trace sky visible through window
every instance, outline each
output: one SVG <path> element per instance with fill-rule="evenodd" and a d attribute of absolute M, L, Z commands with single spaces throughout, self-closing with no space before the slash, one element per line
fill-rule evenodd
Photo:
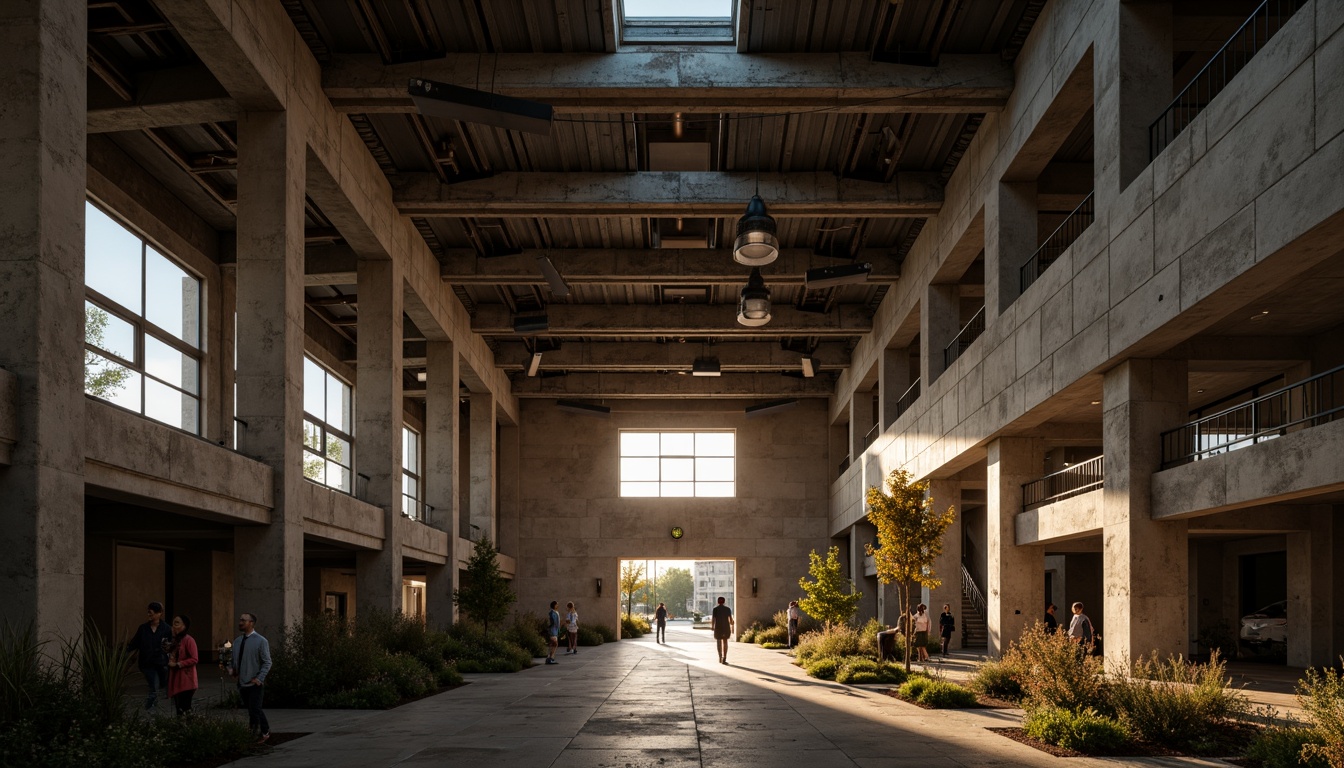
<path fill-rule="evenodd" d="M 693 18 L 730 19 L 732 14 L 731 0 L 624 0 L 624 14 L 626 18 Z"/>

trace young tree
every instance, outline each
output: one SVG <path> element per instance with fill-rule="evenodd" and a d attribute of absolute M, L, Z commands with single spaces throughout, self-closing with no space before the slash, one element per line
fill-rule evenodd
<path fill-rule="evenodd" d="M 932 590 L 943 583 L 933 569 L 934 560 L 942 552 L 944 535 L 954 519 L 956 508 L 950 507 L 941 514 L 934 509 L 934 500 L 927 496 L 928 481 L 911 482 L 911 474 L 904 470 L 893 470 L 886 479 L 887 493 L 875 486 L 869 487 L 865 496 L 869 511 L 866 518 L 877 528 L 878 549 L 869 544 L 865 545 L 866 554 L 873 557 L 879 581 L 884 584 L 896 583 L 901 598 L 902 614 L 905 619 L 905 669 L 910 669 L 913 622 L 907 618 L 911 615 L 910 586 L 912 581 Z"/>
<path fill-rule="evenodd" d="M 845 577 L 839 557 L 839 548 L 834 546 L 829 549 L 824 561 L 814 550 L 809 554 L 809 573 L 813 579 L 800 578 L 799 585 L 808 596 L 799 602 L 799 607 L 809 615 L 828 626 L 849 622 L 855 614 L 863 593 L 856 592 L 852 581 Z"/>
<path fill-rule="evenodd" d="M 666 603 L 669 613 L 673 615 L 684 615 L 688 610 L 687 606 L 694 594 L 693 578 L 689 569 L 681 568 L 668 568 L 658 579 L 658 592 L 659 600 Z"/>
<path fill-rule="evenodd" d="M 622 567 L 619 586 L 620 592 L 626 603 L 626 615 L 630 617 L 635 594 L 640 591 L 646 589 L 648 583 L 645 577 L 645 568 L 643 564 L 638 564 L 634 561 L 626 561 Z"/>
<path fill-rule="evenodd" d="M 497 560 L 497 551 L 488 537 L 483 537 L 475 543 L 472 555 L 468 562 L 462 586 L 453 592 L 453 603 L 469 617 L 481 623 L 488 635 L 489 623 L 501 621 L 507 617 L 510 607 L 518 598 L 500 571 Z"/>

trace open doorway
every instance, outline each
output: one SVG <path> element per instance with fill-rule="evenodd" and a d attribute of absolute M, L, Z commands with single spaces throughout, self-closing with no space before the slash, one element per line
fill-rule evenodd
<path fill-rule="evenodd" d="M 720 596 L 730 608 L 735 608 L 736 580 L 736 563 L 732 560 L 699 560 L 621 559 L 620 564 L 619 613 L 623 616 L 627 614 L 652 620 L 659 604 L 665 605 L 670 621 L 698 622 L 708 616 Z"/>

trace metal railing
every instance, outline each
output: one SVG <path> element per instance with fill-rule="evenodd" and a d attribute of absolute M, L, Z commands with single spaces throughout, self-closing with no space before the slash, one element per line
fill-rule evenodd
<path fill-rule="evenodd" d="M 897 400 L 896 404 L 898 417 L 907 411 L 920 396 L 920 379 L 916 378 L 910 386 Z"/>
<path fill-rule="evenodd" d="M 1277 31 L 1305 4 L 1305 0 L 1265 0 L 1218 51 L 1154 122 L 1150 126 L 1150 159 L 1154 158 L 1187 127 L 1247 64 Z"/>
<path fill-rule="evenodd" d="M 1094 221 L 1094 196 L 1090 192 L 1085 199 L 1074 209 L 1055 231 L 1050 234 L 1036 251 L 1020 269 L 1020 292 L 1025 292 L 1029 286 L 1066 251 Z"/>
<path fill-rule="evenodd" d="M 866 448 L 871 445 L 876 438 L 882 431 L 882 426 L 879 420 L 865 435 L 864 440 L 864 447 Z"/>
<path fill-rule="evenodd" d="M 969 322 L 961 328 L 957 335 L 945 348 L 943 352 L 944 358 L 944 369 L 949 368 L 961 355 L 985 330 L 985 309 L 983 305 Z"/>
<path fill-rule="evenodd" d="M 969 599 L 982 618 L 988 616 L 987 607 L 987 603 L 984 596 L 976 584 L 970 572 L 964 564 L 961 565 L 962 588 L 963 592 Z"/>
<path fill-rule="evenodd" d="M 1104 487 L 1104 456 L 1097 456 L 1022 485 L 1023 511 L 1029 510 Z"/>
<path fill-rule="evenodd" d="M 1164 469 L 1192 462 L 1282 436 L 1295 431 L 1325 424 L 1344 416 L 1344 365 L 1165 432 L 1161 434 L 1162 465 Z"/>

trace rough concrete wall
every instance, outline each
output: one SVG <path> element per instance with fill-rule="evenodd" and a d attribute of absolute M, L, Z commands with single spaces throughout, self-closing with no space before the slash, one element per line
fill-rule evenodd
<path fill-rule="evenodd" d="M 1055 601 L 1059 608 L 1056 615 L 1066 624 L 1071 612 L 1070 607 L 1073 602 L 1084 602 L 1085 612 L 1094 623 L 1097 632 L 1105 634 L 1105 613 L 1103 609 L 1104 585 L 1102 562 L 1102 555 L 1098 553 L 1071 553 L 1066 555 L 1067 592 L 1062 601 L 1056 596 Z M 1181 575 L 1173 575 L 1172 578 L 1181 578 Z"/>
<path fill-rule="evenodd" d="M 0 368 L 0 466 L 9 464 L 11 460 L 13 447 L 18 438 L 17 397 L 18 380 L 15 375 Z"/>
<path fill-rule="evenodd" d="M 751 419 L 744 417 L 742 402 L 621 401 L 608 420 L 561 411 L 551 401 L 527 400 L 522 403 L 518 574 L 514 581 L 519 610 L 541 613 L 551 600 L 574 601 L 586 623 L 616 624 L 618 607 L 618 563 L 621 558 L 696 559 L 728 558 L 737 560 L 736 614 L 739 626 L 767 620 L 799 595 L 798 579 L 806 574 L 808 551 L 825 551 L 828 484 L 826 408 L 822 401 L 804 401 L 790 410 Z M 666 430 L 736 430 L 736 499 L 624 499 L 619 496 L 619 433 L 621 429 Z M 669 530 L 675 525 L 684 528 L 685 538 L 673 541 Z M 595 592 L 598 577 L 604 582 L 600 601 Z M 751 596 L 751 578 L 758 579 L 758 594 Z"/>
<path fill-rule="evenodd" d="M 113 638 L 129 639 L 139 625 L 147 620 L 147 606 L 150 601 L 166 602 L 166 554 L 162 551 L 120 545 L 116 547 L 115 562 L 116 593 Z M 173 610 L 172 606 L 166 606 L 168 611 Z"/>

